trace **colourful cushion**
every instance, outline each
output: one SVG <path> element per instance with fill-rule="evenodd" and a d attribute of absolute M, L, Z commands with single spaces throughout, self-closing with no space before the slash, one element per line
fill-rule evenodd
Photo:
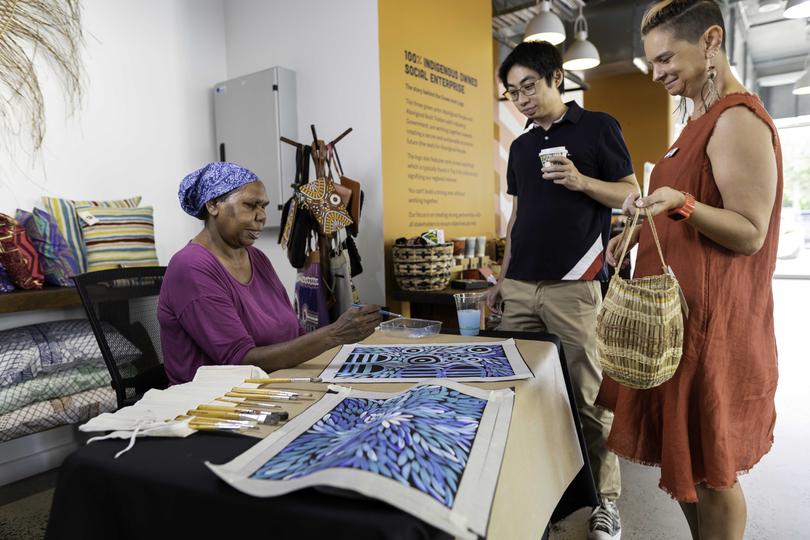
<path fill-rule="evenodd" d="M 3 266 L 0 263 L 0 293 L 12 292 L 15 288 L 12 280 Z"/>
<path fill-rule="evenodd" d="M 81 235 L 81 227 L 75 210 L 76 206 L 91 206 L 125 208 L 133 208 L 138 206 L 142 200 L 140 196 L 122 200 L 102 201 L 80 201 L 43 196 L 42 201 L 46 211 L 51 215 L 57 224 L 60 232 L 64 237 L 78 264 L 80 272 L 86 272 L 86 260 L 83 250 L 84 246 Z"/>
<path fill-rule="evenodd" d="M 41 289 L 43 285 L 43 276 L 38 253 L 27 235 L 25 227 L 10 216 L 0 213 L 0 263 L 3 265 L 16 286 L 25 289 Z"/>
<path fill-rule="evenodd" d="M 76 211 L 82 226 L 88 272 L 124 267 L 141 266 L 154 266 L 159 265 L 155 249 L 153 218 L 153 211 L 152 207 L 130 208 L 122 208 L 83 206 L 77 206 Z"/>
<path fill-rule="evenodd" d="M 25 226 L 28 235 L 39 254 L 45 278 L 45 283 L 57 286 L 68 287 L 75 286 L 71 278 L 80 273 L 76 259 L 59 230 L 56 223 L 49 214 L 35 207 L 33 214 L 19 209 L 16 212 L 15 218 Z"/>

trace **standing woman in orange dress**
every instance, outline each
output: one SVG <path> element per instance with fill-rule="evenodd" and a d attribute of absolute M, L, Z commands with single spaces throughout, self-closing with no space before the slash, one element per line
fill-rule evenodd
<path fill-rule="evenodd" d="M 661 466 L 660 486 L 680 503 L 695 539 L 741 539 L 746 525 L 746 503 L 736 475 L 751 469 L 772 446 L 775 417 L 774 397 L 777 383 L 777 356 L 773 319 L 772 277 L 775 267 L 782 192 L 782 162 L 777 130 L 758 97 L 749 93 L 732 73 L 724 46 L 725 30 L 721 9 L 714 0 L 664 0 L 651 5 L 642 22 L 644 49 L 655 79 L 673 96 L 691 99 L 694 105 L 693 113 L 678 139 L 653 169 L 649 197 L 630 196 L 624 203 L 624 212 L 630 216 L 637 208 L 649 208 L 654 216 L 663 251 L 685 294 L 690 313 L 685 323 L 683 356 L 674 377 L 657 388 L 635 391 L 605 377 L 598 402 L 616 412 L 607 447 L 633 461 Z M 648 226 L 637 227 L 633 240 L 639 243 L 635 277 L 661 274 L 660 264 Z M 617 236 L 608 246 L 607 260 L 615 266 L 620 247 Z"/>

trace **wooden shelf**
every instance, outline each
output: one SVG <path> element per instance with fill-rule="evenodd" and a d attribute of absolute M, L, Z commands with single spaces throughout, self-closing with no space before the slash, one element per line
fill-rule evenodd
<path fill-rule="evenodd" d="M 46 309 L 52 309 L 76 307 L 81 305 L 81 301 L 75 288 L 59 287 L 48 287 L 38 290 L 18 290 L 13 292 L 0 294 L 0 313 L 10 313 Z"/>

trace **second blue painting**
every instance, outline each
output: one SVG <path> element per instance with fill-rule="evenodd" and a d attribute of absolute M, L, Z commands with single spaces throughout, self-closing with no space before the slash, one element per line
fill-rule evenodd
<path fill-rule="evenodd" d="M 478 382 L 527 379 L 533 376 L 512 339 L 499 342 L 483 342 L 444 344 L 347 345 L 342 348 L 321 375 L 322 380 L 333 382 L 414 382 L 432 379 L 448 379 L 466 382 Z"/>

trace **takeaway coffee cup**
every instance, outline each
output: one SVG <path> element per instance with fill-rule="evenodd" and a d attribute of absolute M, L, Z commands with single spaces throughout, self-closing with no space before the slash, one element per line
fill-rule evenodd
<path fill-rule="evenodd" d="M 559 147 L 555 147 L 543 149 L 539 154 L 539 157 L 541 161 L 541 167 L 545 167 L 547 163 L 556 161 L 559 158 L 567 156 L 567 151 L 565 146 L 561 146 Z"/>
<path fill-rule="evenodd" d="M 475 235 L 470 237 L 465 237 L 466 242 L 465 243 L 465 254 L 464 252 L 465 257 L 470 258 L 475 256 L 476 243 L 476 239 Z"/>

